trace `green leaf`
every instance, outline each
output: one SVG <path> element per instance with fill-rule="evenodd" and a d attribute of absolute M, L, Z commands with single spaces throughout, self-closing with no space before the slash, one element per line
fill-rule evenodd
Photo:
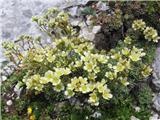
<path fill-rule="evenodd" d="M 96 16 L 96 12 L 93 8 L 89 7 L 85 7 L 84 10 L 81 11 L 81 14 L 84 15 L 91 15 Z"/>

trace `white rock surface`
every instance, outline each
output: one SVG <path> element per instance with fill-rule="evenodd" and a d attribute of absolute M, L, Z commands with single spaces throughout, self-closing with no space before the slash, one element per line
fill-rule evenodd
<path fill-rule="evenodd" d="M 97 111 L 95 112 L 91 115 L 93 118 L 99 118 L 103 115 L 99 112 Z"/>
<path fill-rule="evenodd" d="M 8 78 L 5 76 L 1 76 L 3 82 L 4 81 Z"/>
<path fill-rule="evenodd" d="M 156 51 L 156 55 L 153 65 L 152 63 L 153 71 L 153 76 L 152 80 L 153 88 L 156 92 L 156 94 L 153 99 L 153 108 L 158 112 L 160 112 L 160 42 Z M 160 120 L 160 119 L 156 118 L 158 119 L 154 119 L 157 117 L 153 116 L 153 119 L 150 120 Z"/>
<path fill-rule="evenodd" d="M 91 40 L 92 41 L 94 39 L 95 35 L 92 31 L 92 30 L 87 27 L 84 27 L 80 32 L 80 37 L 82 37 L 87 40 Z"/>
<path fill-rule="evenodd" d="M 109 9 L 109 6 L 105 5 L 107 4 L 101 1 L 100 0 L 97 4 L 97 8 L 100 10 L 105 11 Z"/>
<path fill-rule="evenodd" d="M 129 120 L 141 120 L 135 117 L 135 116 L 131 116 L 131 119 Z"/>
<path fill-rule="evenodd" d="M 76 7 L 73 7 L 69 9 L 69 14 L 70 12 L 71 16 L 76 16 L 78 13 L 78 6 L 74 6 Z"/>
<path fill-rule="evenodd" d="M 137 106 L 135 107 L 134 108 L 136 112 L 140 112 L 141 108 Z"/>
<path fill-rule="evenodd" d="M 99 32 L 101 28 L 101 26 L 93 26 L 92 32 L 95 34 Z"/>
<path fill-rule="evenodd" d="M 155 110 L 160 112 L 160 94 L 156 95 L 153 99 L 153 106 Z"/>
<path fill-rule="evenodd" d="M 158 117 L 159 117 L 158 114 L 155 114 L 148 119 L 150 120 L 160 120 Z"/>
<path fill-rule="evenodd" d="M 160 92 L 160 44 L 159 42 L 159 46 L 157 50 L 156 51 L 156 55 L 154 63 L 152 64 L 153 70 L 153 77 L 152 82 L 154 86 L 153 86 L 156 91 L 159 92 Z"/>

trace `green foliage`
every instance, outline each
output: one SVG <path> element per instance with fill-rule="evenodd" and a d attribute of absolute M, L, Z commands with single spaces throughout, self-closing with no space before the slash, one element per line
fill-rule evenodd
<path fill-rule="evenodd" d="M 147 10 L 148 14 L 151 14 L 149 15 L 156 13 L 156 12 L 159 13 L 160 2 L 156 1 L 157 2 L 153 1 L 155 2 L 151 1 L 149 1 L 146 7 L 146 12 Z"/>
<path fill-rule="evenodd" d="M 139 101 L 139 104 L 142 105 L 146 106 L 147 107 L 151 107 L 146 105 L 150 105 L 152 100 L 152 93 L 151 89 L 148 85 L 144 85 L 140 87 L 144 87 L 142 88 L 138 88 L 140 89 L 137 96 Z"/>
<path fill-rule="evenodd" d="M 89 7 L 85 7 L 81 12 L 82 15 L 89 15 L 96 16 L 96 12 L 93 8 Z"/>
<path fill-rule="evenodd" d="M 20 120 L 20 117 L 18 115 L 10 116 L 7 115 L 2 117 L 3 119 L 4 120 Z"/>
<path fill-rule="evenodd" d="M 19 81 L 23 79 L 23 77 L 26 73 L 26 71 L 24 70 L 20 71 L 16 71 L 11 74 L 5 82 L 3 82 L 3 84 L 1 88 L 2 90 L 2 92 L 6 92 L 7 91 L 12 89 L 10 88 L 13 88 Z"/>

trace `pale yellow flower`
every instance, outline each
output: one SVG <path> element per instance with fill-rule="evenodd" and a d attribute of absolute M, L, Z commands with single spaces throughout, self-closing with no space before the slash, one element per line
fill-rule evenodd
<path fill-rule="evenodd" d="M 125 68 L 125 66 L 123 64 L 119 63 L 115 66 L 113 66 L 113 68 L 115 71 L 116 72 L 122 72 Z"/>
<path fill-rule="evenodd" d="M 28 107 L 27 110 L 28 115 L 32 114 L 32 108 L 30 107 Z"/>
<path fill-rule="evenodd" d="M 54 55 L 50 56 L 47 56 L 47 58 L 48 62 L 52 63 L 56 58 L 56 56 Z"/>
<path fill-rule="evenodd" d="M 112 98 L 113 96 L 110 92 L 110 90 L 106 88 L 103 92 L 102 95 L 104 99 L 108 100 Z"/>
<path fill-rule="evenodd" d="M 143 33 L 144 33 L 145 37 L 145 39 L 150 40 L 148 41 L 158 42 L 158 41 L 160 38 L 158 35 L 157 29 L 156 31 L 153 27 L 146 27 L 146 28 Z"/>
<path fill-rule="evenodd" d="M 124 42 L 124 43 L 129 44 L 131 44 L 132 40 L 129 36 L 125 37 Z"/>
<path fill-rule="evenodd" d="M 125 78 L 121 77 L 119 78 L 121 82 L 124 86 L 125 86 L 129 85 L 129 81 L 128 83 L 126 76 Z"/>
<path fill-rule="evenodd" d="M 75 93 L 71 90 L 67 89 L 64 94 L 68 97 L 66 98 L 72 98 L 70 97 L 74 96 Z"/>
<path fill-rule="evenodd" d="M 81 67 L 83 63 L 82 61 L 76 61 L 75 63 L 75 67 Z"/>
<path fill-rule="evenodd" d="M 63 90 L 64 90 L 64 86 L 61 82 L 61 84 L 56 85 L 54 88 L 55 91 L 59 92 Z"/>
<path fill-rule="evenodd" d="M 150 66 L 144 65 L 143 70 L 141 73 L 144 77 L 148 77 L 151 73 L 152 72 L 152 68 Z"/>
<path fill-rule="evenodd" d="M 55 76 L 51 81 L 52 85 L 55 86 L 56 86 L 61 83 L 61 79 L 59 77 Z"/>
<path fill-rule="evenodd" d="M 85 66 L 83 67 L 84 69 L 85 70 L 89 72 L 92 72 L 94 70 L 95 66 L 95 64 L 91 62 L 85 62 Z"/>
<path fill-rule="evenodd" d="M 131 51 L 127 48 L 123 48 L 125 49 L 122 49 L 122 54 L 127 56 L 130 52 Z"/>
<path fill-rule="evenodd" d="M 31 115 L 29 118 L 29 120 L 35 120 L 35 118 L 36 120 L 35 115 Z"/>
<path fill-rule="evenodd" d="M 146 26 L 145 22 L 141 19 L 139 20 L 134 20 L 132 26 L 133 29 L 136 30 L 144 30 Z"/>
<path fill-rule="evenodd" d="M 117 72 L 112 72 L 108 71 L 110 72 L 106 72 L 105 76 L 109 79 L 112 80 L 116 78 L 117 76 Z"/>
<path fill-rule="evenodd" d="M 82 93 L 86 93 L 89 92 L 89 89 L 87 85 L 81 85 L 80 90 Z"/>
<path fill-rule="evenodd" d="M 98 103 L 99 99 L 96 93 L 94 92 L 89 95 L 90 96 L 88 102 L 96 106 L 99 105 L 99 101 Z"/>

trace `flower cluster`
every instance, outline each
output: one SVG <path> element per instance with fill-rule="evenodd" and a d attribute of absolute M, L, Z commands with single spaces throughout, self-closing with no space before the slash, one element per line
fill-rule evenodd
<path fill-rule="evenodd" d="M 124 43 L 127 44 L 131 44 L 132 40 L 128 35 L 126 38 L 125 36 Z"/>
<path fill-rule="evenodd" d="M 50 83 L 48 82 L 52 83 L 53 87 L 54 85 L 55 87 L 54 89 L 59 92 L 64 89 L 64 87 L 62 83 L 61 82 L 60 76 L 61 78 L 61 76 L 70 74 L 70 72 L 71 72 L 69 68 L 56 68 L 55 67 L 54 72 L 50 70 L 46 71 L 44 76 L 40 76 L 39 74 L 36 74 L 27 79 L 25 78 L 24 77 L 23 82 L 25 82 L 27 87 L 27 89 L 34 89 L 38 91 L 42 91 L 43 86 L 48 83 Z"/>
<path fill-rule="evenodd" d="M 37 48 L 30 50 L 27 51 L 26 55 L 22 61 L 22 64 L 33 64 L 36 62 L 41 65 L 42 68 L 44 63 L 48 66 L 54 66 L 48 70 L 42 75 L 39 73 L 32 75 L 26 75 L 23 80 L 27 87 L 27 89 L 33 90 L 42 91 L 46 84 L 50 83 L 53 85 L 53 89 L 58 92 L 64 91 L 64 94 L 69 98 L 75 95 L 75 93 L 89 94 L 90 97 L 88 101 L 92 104 L 98 105 L 99 101 L 98 102 L 99 97 L 97 100 L 92 100 L 94 99 L 93 94 L 97 96 L 99 95 L 97 94 L 102 94 L 102 98 L 109 100 L 112 96 L 109 89 L 106 84 L 107 78 L 105 77 L 101 80 L 97 79 L 98 75 L 101 71 L 101 67 L 102 65 L 106 65 L 110 57 L 103 53 L 103 51 L 100 52 L 95 49 L 93 44 L 90 42 L 86 42 L 82 39 L 77 38 L 75 39 L 69 39 L 65 37 L 64 37 L 60 39 L 56 39 L 54 42 L 56 46 L 56 47 L 52 48 L 52 49 L 48 46 L 41 48 Z M 83 70 L 84 73 L 80 76 L 73 73 L 75 72 L 80 73 L 79 69 Z M 64 79 L 64 78 L 68 80 L 67 85 Z M 75 77 L 72 78 L 68 77 L 71 75 Z M 30 54 L 35 54 L 33 58 L 33 55 Z"/>
<path fill-rule="evenodd" d="M 145 39 L 147 39 L 149 41 L 158 42 L 158 41 L 160 38 L 158 35 L 157 29 L 156 31 L 153 27 L 150 27 L 146 26 L 145 22 L 141 19 L 139 20 L 135 20 L 132 25 L 132 28 L 135 30 L 139 30 L 143 31 L 143 32 Z"/>
<path fill-rule="evenodd" d="M 42 47 L 36 47 L 31 49 L 27 51 L 22 61 L 22 65 L 29 66 L 30 63 L 30 68 L 26 68 L 31 70 L 38 71 L 34 74 L 28 74 L 24 77 L 23 81 L 27 87 L 27 89 L 34 90 L 41 92 L 47 83 L 51 83 L 55 92 L 64 92 L 64 94 L 68 99 L 79 94 L 87 94 L 89 98 L 88 97 L 88 102 L 92 105 L 99 105 L 100 98 L 108 100 L 113 97 L 112 92 L 109 88 L 108 82 L 113 82 L 113 83 L 117 82 L 124 86 L 130 85 L 128 80 L 127 75 L 131 69 L 134 62 L 140 61 L 145 54 L 142 49 L 140 49 L 134 46 L 132 47 L 127 47 L 128 43 L 123 49 L 117 51 L 112 49 L 107 54 L 104 50 L 100 51 L 95 49 L 93 43 L 85 41 L 81 38 L 70 38 L 64 37 L 60 39 L 56 39 L 53 43 L 56 46 L 49 45 Z M 35 69 L 39 66 L 43 71 L 42 73 Z M 128 37 L 124 40 L 129 39 Z"/>
<path fill-rule="evenodd" d="M 134 46 L 133 46 L 130 56 L 129 56 L 132 61 L 138 61 L 142 58 L 141 57 L 145 56 L 145 53 L 141 51 L 143 51 L 143 49 L 138 49 Z"/>
<path fill-rule="evenodd" d="M 58 9 L 54 8 L 49 8 L 47 12 L 42 16 L 38 17 L 39 16 L 34 16 L 32 17 L 32 21 L 37 22 L 37 23 L 40 27 L 42 31 L 47 32 L 48 35 L 50 36 L 54 36 L 59 38 L 60 37 L 66 35 L 68 36 L 73 35 L 76 33 L 72 28 L 69 22 L 69 15 L 63 11 L 59 11 Z"/>
<path fill-rule="evenodd" d="M 141 31 L 145 29 L 146 25 L 146 23 L 141 19 L 139 20 L 137 20 L 133 21 L 132 28 L 135 30 L 141 30 Z"/>
<path fill-rule="evenodd" d="M 128 78 L 128 74 L 132 71 L 134 64 L 141 61 L 145 55 L 145 53 L 143 49 L 133 45 L 131 47 L 132 40 L 129 36 L 125 38 L 123 43 L 123 47 L 111 49 L 109 52 L 104 51 L 95 49 L 94 44 L 90 41 L 74 36 L 74 32 L 73 28 L 69 25 L 68 20 L 68 15 L 63 12 L 59 12 L 55 9 L 50 9 L 47 13 L 43 18 L 33 18 L 33 20 L 37 22 L 43 29 L 43 24 L 48 30 L 47 31 L 55 29 L 55 31 L 60 30 L 60 31 L 56 33 L 55 37 L 51 37 L 53 41 L 49 44 L 43 44 L 39 38 L 38 41 L 40 42 L 35 42 L 34 39 L 30 41 L 29 48 L 17 52 L 15 55 L 22 55 L 20 65 L 20 69 L 28 70 L 22 81 L 28 90 L 36 91 L 41 92 L 45 92 L 44 88 L 45 89 L 48 84 L 52 85 L 53 90 L 54 92 L 62 94 L 67 98 L 75 97 L 78 98 L 78 96 L 83 95 L 87 96 L 87 101 L 92 105 L 99 105 L 100 99 L 110 100 L 114 95 L 111 91 L 117 89 L 112 87 L 117 84 L 120 86 L 126 86 L 130 84 L 130 82 Z M 148 69 L 143 69 L 142 74 L 145 78 L 149 75 L 151 71 L 149 67 L 145 67 Z M 5 48 L 15 49 L 12 44 L 8 46 L 5 44 Z M 137 29 L 140 29 L 146 25 L 140 24 L 141 27 L 137 27 Z"/>
<path fill-rule="evenodd" d="M 150 41 L 157 42 L 158 42 L 158 41 L 160 38 L 158 35 L 157 30 L 156 30 L 152 27 L 146 27 L 146 28 L 143 33 L 144 33 L 145 40 L 146 39 Z"/>

